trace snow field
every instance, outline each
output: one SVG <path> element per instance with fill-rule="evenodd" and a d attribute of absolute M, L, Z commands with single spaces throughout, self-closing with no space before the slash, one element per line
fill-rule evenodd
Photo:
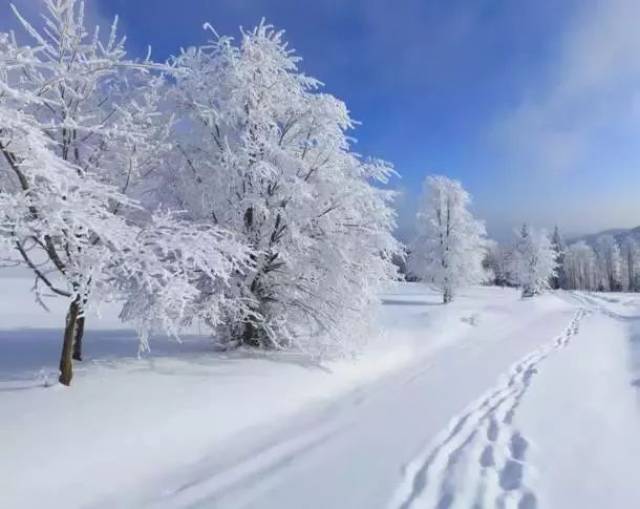
<path fill-rule="evenodd" d="M 26 324 L 17 315 L 0 330 L 0 438 L 0 507 L 58 507 L 57 494 L 65 490 L 65 507 L 118 508 L 165 508 L 200 507 L 280 509 L 288 507 L 394 509 L 402 508 L 515 507 L 519 509 L 580 507 L 597 509 L 607 500 L 621 508 L 625 501 L 640 499 L 631 465 L 639 450 L 638 425 L 640 362 L 635 317 L 640 315 L 639 300 L 629 295 L 561 294 L 523 300 L 515 290 L 477 287 L 464 291 L 454 303 L 443 307 L 438 294 L 418 284 L 396 284 L 385 293 L 367 352 L 356 358 L 320 363 L 299 354 L 258 355 L 248 351 L 213 353 L 206 339 L 192 334 L 180 345 L 155 337 L 151 354 L 138 359 L 134 332 L 120 329 L 106 307 L 101 320 L 93 317 L 87 335 L 87 354 L 72 388 L 44 387 L 42 373 L 54 373 L 61 331 L 52 328 L 56 321 L 27 300 L 25 279 L 2 280 L 16 297 L 0 302 L 1 310 L 21 308 Z"/>

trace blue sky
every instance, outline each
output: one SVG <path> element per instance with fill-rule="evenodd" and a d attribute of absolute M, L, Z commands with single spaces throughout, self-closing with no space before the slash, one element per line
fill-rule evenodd
<path fill-rule="evenodd" d="M 302 70 L 326 83 L 326 90 L 343 99 L 361 125 L 355 133 L 357 152 L 390 160 L 402 177 L 393 184 L 404 193 L 398 203 L 401 236 L 409 236 L 422 179 L 428 173 L 440 173 L 460 179 L 474 197 L 475 214 L 486 220 L 490 234 L 504 240 L 515 225 L 523 221 L 550 228 L 556 223 L 568 234 L 640 225 L 640 29 L 640 3 L 635 0 L 518 0 L 352 0 L 89 0 L 91 19 L 104 25 L 118 12 L 133 54 L 143 54 L 150 43 L 156 58 L 163 59 L 184 47 L 205 42 L 207 35 L 201 28 L 207 20 L 221 33 L 235 35 L 240 25 L 250 27 L 264 17 L 276 27 L 285 29 L 291 45 L 303 57 Z M 0 0 L 0 31 L 14 26 L 5 0 Z M 31 17 L 38 0 L 17 0 L 13 3 Z"/>

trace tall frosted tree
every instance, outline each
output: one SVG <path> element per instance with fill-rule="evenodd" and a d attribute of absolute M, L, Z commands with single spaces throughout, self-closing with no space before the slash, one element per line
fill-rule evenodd
<path fill-rule="evenodd" d="M 84 26 L 84 2 L 72 0 L 44 0 L 42 4 L 45 20 L 43 28 L 38 30 L 14 8 L 14 12 L 26 33 L 36 43 L 36 50 L 27 58 L 21 59 L 22 76 L 15 76 L 14 85 L 22 91 L 27 91 L 42 100 L 26 103 L 26 109 L 43 127 L 43 131 L 53 142 L 48 146 L 61 159 L 74 166 L 81 175 L 112 186 L 123 195 L 129 195 L 139 175 L 141 163 L 159 149 L 147 151 L 156 139 L 148 134 L 154 127 L 145 132 L 143 124 L 135 120 L 150 120 L 137 110 L 138 104 L 134 101 L 144 101 L 150 62 L 140 63 L 127 59 L 123 39 L 117 36 L 117 18 L 105 38 L 100 38 L 98 29 L 92 32 Z M 84 290 L 76 302 L 79 308 L 73 350 L 74 359 L 81 360 L 85 315 L 84 311 L 91 285 L 91 281 L 79 281 L 84 275 L 78 274 L 73 285 Z M 114 214 L 123 213 L 131 209 L 115 200 L 110 208 Z M 53 256 L 58 271 L 63 267 L 62 259 Z"/>
<path fill-rule="evenodd" d="M 226 277 L 250 264 L 244 248 L 232 235 L 213 226 L 188 223 L 166 210 L 144 209 L 135 192 L 144 175 L 154 171 L 168 149 L 166 123 L 160 120 L 157 105 L 161 78 L 151 72 L 154 66 L 150 61 L 138 62 L 127 59 L 123 39 L 116 36 L 117 23 L 103 39 L 97 29 L 90 32 L 84 26 L 84 3 L 76 0 L 43 0 L 43 28 L 38 30 L 14 11 L 33 44 L 21 47 L 11 33 L 0 35 L 0 240 L 15 250 L 16 258 L 34 273 L 36 296 L 41 303 L 43 291 L 67 299 L 69 303 L 60 362 L 60 382 L 69 385 L 72 378 L 72 357 L 81 358 L 81 341 L 87 309 L 100 298 L 124 301 L 123 317 L 135 321 L 144 346 L 152 323 L 159 324 L 172 333 L 202 308 L 202 290 L 225 281 Z M 212 294 L 207 310 L 215 310 L 227 302 Z"/>
<path fill-rule="evenodd" d="M 482 282 L 486 275 L 483 266 L 483 260 L 486 254 L 487 242 L 484 224 L 473 217 L 469 209 L 471 198 L 460 182 L 441 176 L 428 176 L 424 183 L 420 207 L 417 216 L 417 236 L 412 244 L 410 262 L 411 272 L 420 278 L 433 284 L 441 290 L 444 304 L 451 302 L 459 288 L 467 285 Z"/>
<path fill-rule="evenodd" d="M 344 103 L 319 90 L 320 83 L 297 70 L 300 59 L 285 43 L 282 33 L 263 23 L 251 31 L 242 31 L 239 42 L 215 35 L 210 44 L 186 50 L 173 61 L 176 78 L 173 109 L 183 117 L 174 132 L 179 151 L 159 187 L 174 190 L 173 200 L 195 221 L 206 221 L 235 233 L 255 252 L 252 270 L 235 274 L 232 283 L 224 289 L 226 298 L 247 303 L 246 309 L 227 317 L 225 325 L 214 330 L 231 345 L 276 348 L 296 345 L 315 352 L 347 346 L 365 322 L 366 309 L 377 301 L 378 286 L 396 274 L 390 258 L 399 248 L 391 233 L 396 218 L 390 204 L 393 194 L 381 188 L 393 172 L 389 164 L 374 160 L 364 160 L 352 151 L 347 132 L 355 126 Z"/>
<path fill-rule="evenodd" d="M 532 230 L 525 223 L 517 234 L 512 257 L 512 273 L 515 283 L 522 288 L 522 297 L 531 297 L 540 293 L 549 288 L 551 280 L 556 274 L 557 263 L 556 254 L 548 234 L 543 230 Z"/>

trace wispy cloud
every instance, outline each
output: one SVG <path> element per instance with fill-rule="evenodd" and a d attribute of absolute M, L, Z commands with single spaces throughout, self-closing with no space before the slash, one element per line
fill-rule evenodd
<path fill-rule="evenodd" d="M 556 57 L 542 76 L 532 69 L 530 88 L 523 95 L 519 104 L 499 118 L 492 130 L 493 140 L 503 152 L 509 165 L 519 169 L 562 171 L 577 170 L 594 163 L 627 164 L 640 161 L 640 150 L 620 152 L 616 142 L 633 135 L 640 135 L 640 57 L 640 31 L 637 26 L 640 15 L 640 3 L 636 0 L 612 0 L 605 2 L 584 2 L 582 11 L 574 19 L 562 42 Z"/>

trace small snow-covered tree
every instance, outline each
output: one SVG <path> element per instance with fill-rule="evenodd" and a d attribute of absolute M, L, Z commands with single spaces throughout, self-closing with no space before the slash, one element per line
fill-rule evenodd
<path fill-rule="evenodd" d="M 377 301 L 376 292 L 382 282 L 394 276 L 395 268 L 390 260 L 399 247 L 391 234 L 395 219 L 390 204 L 392 194 L 380 188 L 393 172 L 389 165 L 379 161 L 364 161 L 352 151 L 347 133 L 354 125 L 344 104 L 329 94 L 318 92 L 320 83 L 298 71 L 299 58 L 287 47 L 282 34 L 263 23 L 251 31 L 243 31 L 237 45 L 231 38 L 215 36 L 209 44 L 184 51 L 174 62 L 176 89 L 172 95 L 176 110 L 183 117 L 173 133 L 179 150 L 160 187 L 174 191 L 173 199 L 193 220 L 206 221 L 236 233 L 255 253 L 253 270 L 237 274 L 225 292 L 226 298 L 248 303 L 245 312 L 228 317 L 226 325 L 215 332 L 231 344 L 273 348 L 295 345 L 314 351 L 347 346 L 366 315 L 368 306 Z"/>
<path fill-rule="evenodd" d="M 490 241 L 484 261 L 484 265 L 492 275 L 492 284 L 499 286 L 507 286 L 511 284 L 513 278 L 511 276 L 511 263 L 512 247 L 499 244 L 494 241 Z"/>
<path fill-rule="evenodd" d="M 523 297 L 531 297 L 540 293 L 549 287 L 551 278 L 555 275 L 557 265 L 555 252 L 550 239 L 545 230 L 532 230 L 525 224 L 517 234 L 512 257 L 512 273 L 516 284 L 521 287 Z"/>
<path fill-rule="evenodd" d="M 428 176 L 425 181 L 422 199 L 417 218 L 417 236 L 411 247 L 410 267 L 413 274 L 436 285 L 442 292 L 444 304 L 449 303 L 454 297 L 457 290 L 462 286 L 481 282 L 486 276 L 483 266 L 487 243 L 485 225 L 474 218 L 469 210 L 471 198 L 459 182 L 442 176 Z"/>
<path fill-rule="evenodd" d="M 39 31 L 16 13 L 25 31 L 34 39 L 34 46 L 20 46 L 11 34 L 0 35 L 0 239 L 16 250 L 16 257 L 34 273 L 38 300 L 42 286 L 54 294 L 67 298 L 69 303 L 60 364 L 60 382 L 69 385 L 72 377 L 72 356 L 80 358 L 80 342 L 87 308 L 98 299 L 116 299 L 128 302 L 123 316 L 136 321 L 144 345 L 150 324 L 156 322 L 173 332 L 181 323 L 193 318 L 193 313 L 207 307 L 206 317 L 227 301 L 207 288 L 225 283 L 228 275 L 242 270 L 249 262 L 245 248 L 230 235 L 210 225 L 197 227 L 168 212 L 156 215 L 142 206 L 133 190 L 144 175 L 155 170 L 168 149 L 166 119 L 160 119 L 157 105 L 162 77 L 151 74 L 152 63 L 127 60 L 122 39 L 116 39 L 116 22 L 106 40 L 102 40 L 97 29 L 91 34 L 84 28 L 84 4 L 76 0 L 43 0 L 45 26 Z M 188 232 L 198 231 L 197 240 Z M 135 314 L 126 311 L 135 308 Z"/>
<path fill-rule="evenodd" d="M 610 235 L 602 235 L 596 239 L 596 244 L 595 249 L 597 257 L 601 279 L 598 289 L 605 291 L 619 291 L 621 288 L 621 280 L 622 260 L 619 246 L 614 237 Z"/>
<path fill-rule="evenodd" d="M 631 236 L 627 236 L 623 242 L 621 248 L 622 270 L 622 281 L 623 289 L 632 292 L 640 291 L 640 247 L 635 239 Z"/>
<path fill-rule="evenodd" d="M 485 255 L 482 262 L 482 266 L 485 271 L 487 278 L 485 282 L 489 284 L 499 285 L 498 281 L 500 280 L 500 266 L 498 254 L 498 243 L 492 240 L 487 240 L 485 248 Z"/>
<path fill-rule="evenodd" d="M 566 283 L 566 276 L 564 268 L 564 258 L 566 247 L 558 226 L 556 226 L 551 239 L 557 265 L 556 274 L 552 277 L 551 286 L 554 289 L 564 288 Z"/>

